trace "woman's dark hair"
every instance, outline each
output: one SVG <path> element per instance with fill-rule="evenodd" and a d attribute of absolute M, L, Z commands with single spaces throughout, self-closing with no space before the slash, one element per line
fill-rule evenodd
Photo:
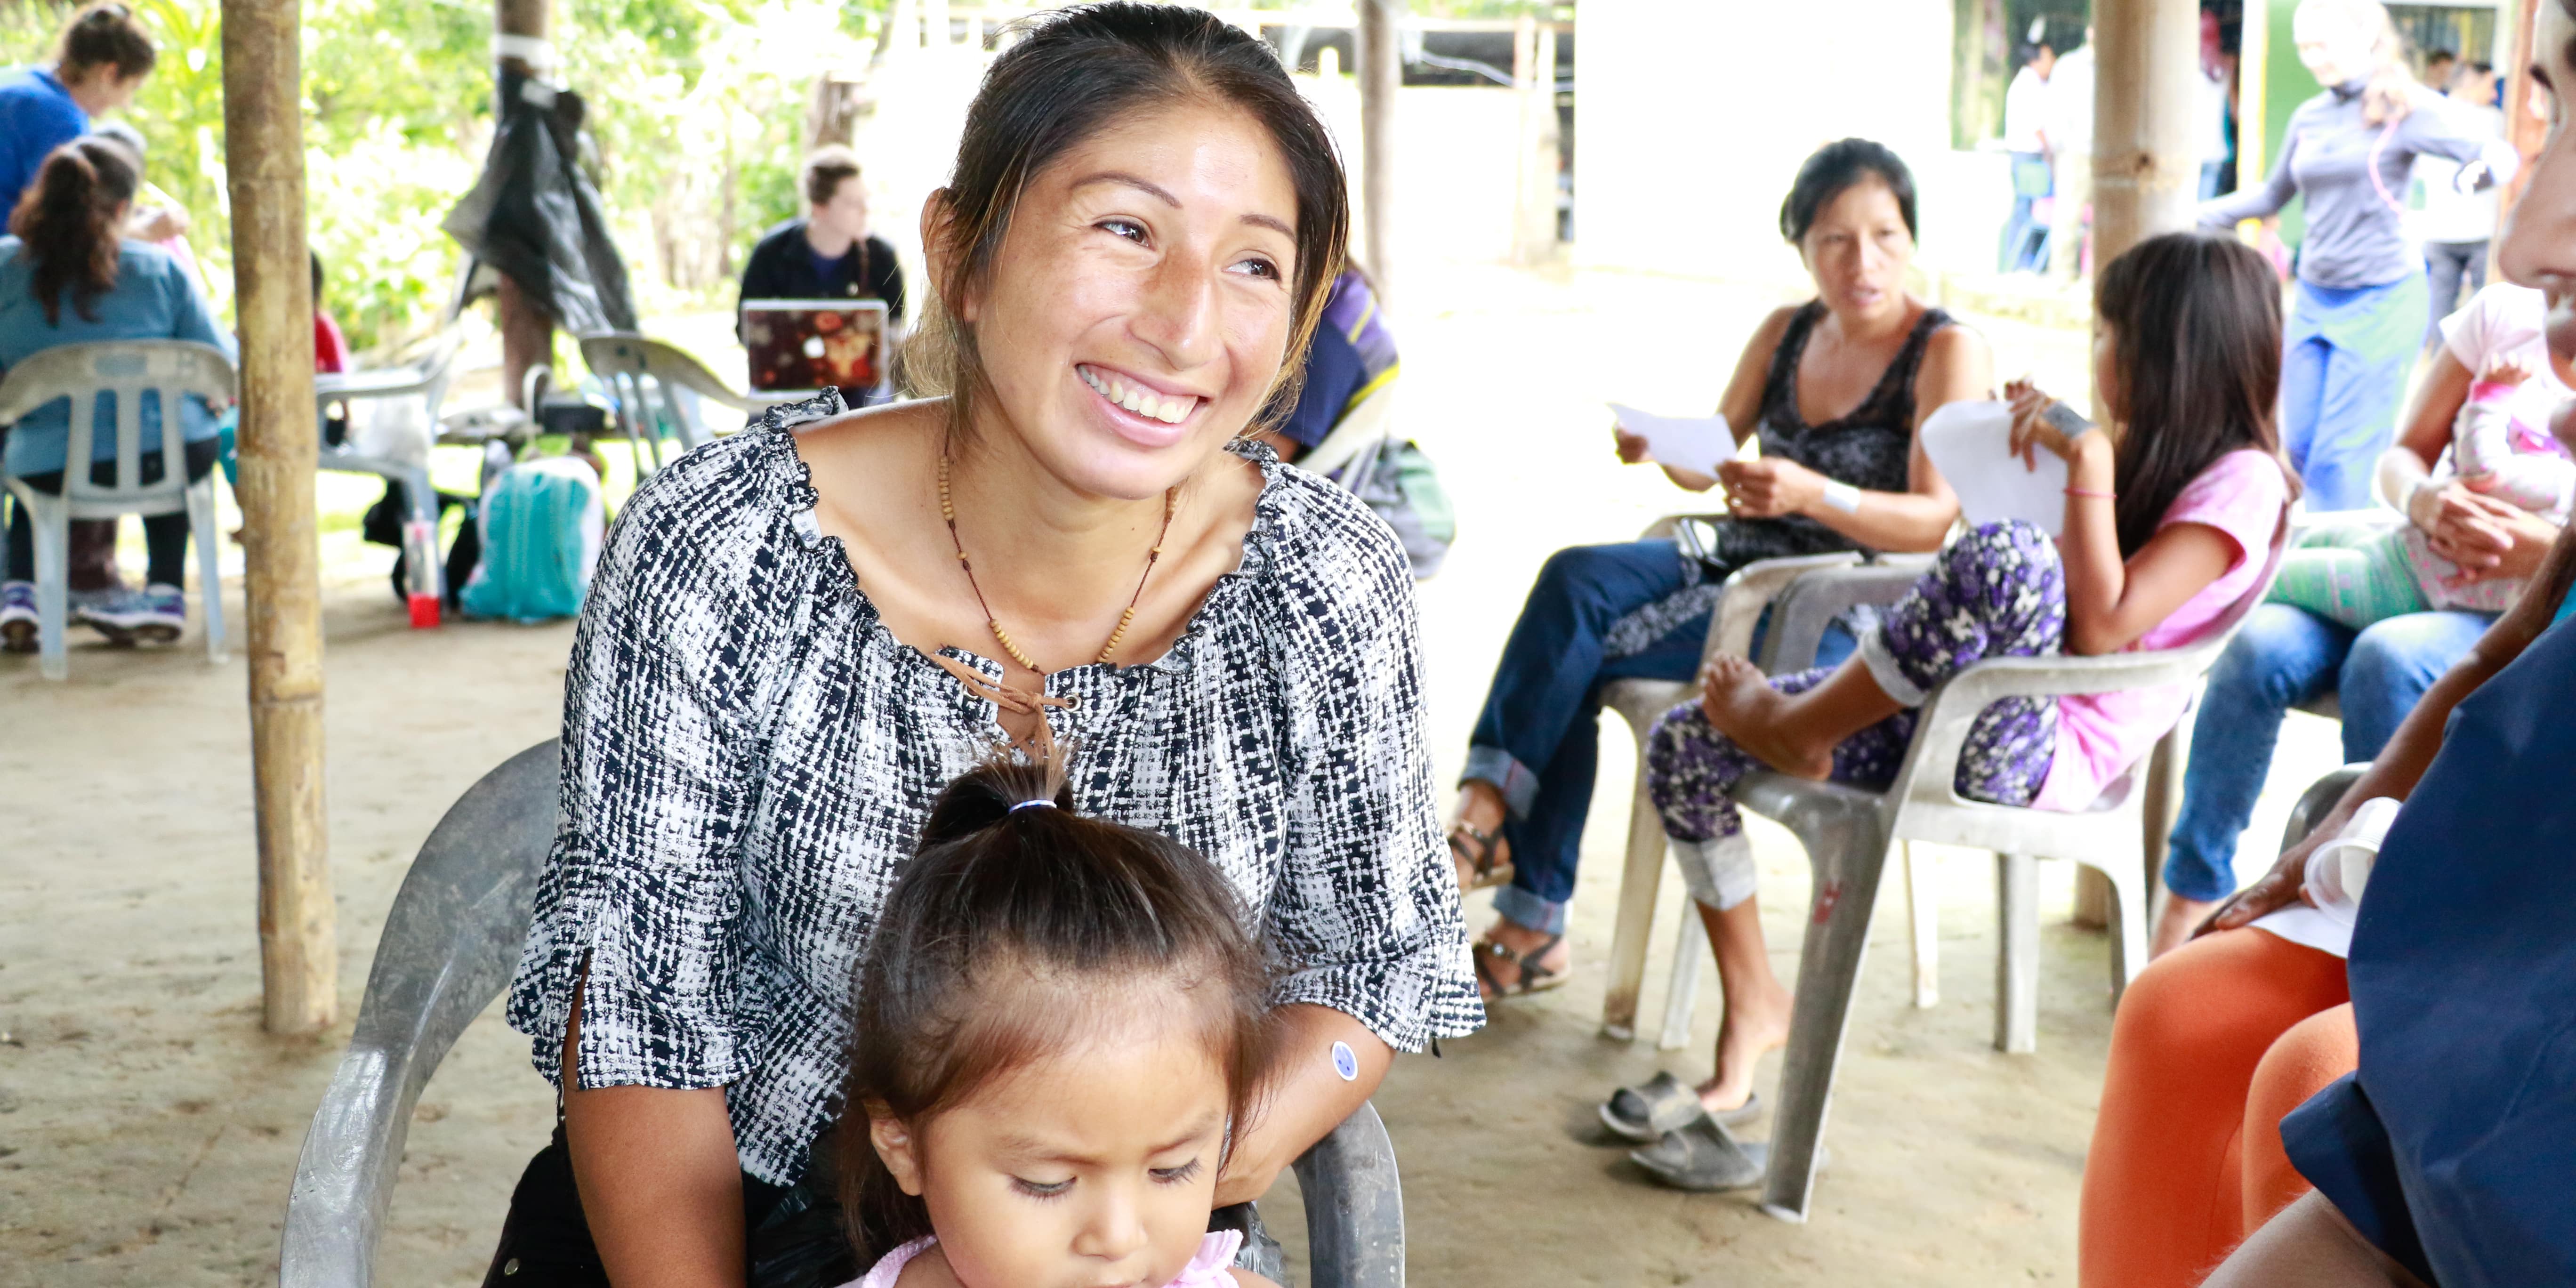
<path fill-rule="evenodd" d="M 866 1136 L 870 1118 L 889 1117 L 915 1126 L 1018 1067 L 1096 1036 L 1095 1026 L 1126 1011 L 1111 1002 L 1155 981 L 1180 989 L 1205 1048 L 1228 1079 L 1231 1141 L 1249 1122 L 1276 1044 L 1268 970 L 1231 889 L 1204 857 L 1156 834 L 1077 814 L 1060 775 L 1022 760 L 1000 758 L 978 767 L 949 785 L 934 803 L 917 852 L 887 898 L 857 982 L 848 1080 L 835 1150 L 838 1191 L 862 1265 L 932 1231 L 923 1202 L 904 1193 Z"/>
<path fill-rule="evenodd" d="M 1313 328 L 1343 260 L 1349 224 L 1345 175 L 1332 137 L 1265 43 L 1202 8 L 1122 1 L 1074 6 L 1012 24 L 1019 38 L 991 67 L 969 109 L 953 173 L 936 200 L 946 213 L 933 235 L 950 258 L 949 292 L 975 291 L 989 280 L 1016 209 L 1028 185 L 1060 156 L 1105 129 L 1159 108 L 1205 100 L 1239 109 L 1257 121 L 1282 155 L 1297 202 L 1292 327 L 1285 361 L 1257 429 L 1292 410 Z M 957 321 L 951 300 L 937 299 L 925 320 L 924 340 L 906 360 L 916 392 L 951 395 L 950 431 L 966 431 L 970 401 L 991 394 L 972 331 Z"/>
<path fill-rule="evenodd" d="M 1820 148 L 1804 161 L 1780 210 L 1779 225 L 1785 240 L 1800 244 L 1821 211 L 1846 190 L 1873 177 L 1885 183 L 1896 200 L 1909 236 L 1919 239 L 1916 214 L 1916 190 L 1909 168 L 1892 150 L 1874 141 L 1847 137 Z"/>
<path fill-rule="evenodd" d="M 157 62 L 157 50 L 144 26 L 124 3 L 109 0 L 82 8 L 58 36 L 55 60 L 66 82 L 80 80 L 91 67 L 112 66 L 119 80 L 131 80 L 152 71 Z"/>
<path fill-rule="evenodd" d="M 135 196 L 139 179 L 131 154 L 122 144 L 85 136 L 60 146 L 45 158 L 10 218 L 9 231 L 20 238 L 32 267 L 31 292 L 44 307 L 48 325 L 60 325 L 62 295 L 69 290 L 77 313 L 83 320 L 96 321 L 94 302 L 116 286 L 121 240 L 117 211 Z"/>
<path fill-rule="evenodd" d="M 2124 405 L 2105 418 L 2123 423 L 2115 452 L 2116 521 L 2120 550 L 2125 558 L 2143 548 L 2180 492 L 2223 454 L 2251 448 L 2282 458 L 2275 414 L 2282 362 L 2281 290 L 2267 260 L 2232 237 L 2180 231 L 2149 238 L 2110 261 L 2097 278 L 2096 311 L 2114 338 L 2113 360 Z M 2299 492 L 2295 472 L 2284 468 L 2293 496 Z"/>

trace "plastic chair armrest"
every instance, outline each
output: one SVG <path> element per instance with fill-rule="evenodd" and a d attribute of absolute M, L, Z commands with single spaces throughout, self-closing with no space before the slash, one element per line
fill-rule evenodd
<path fill-rule="evenodd" d="M 1855 552 L 1838 552 L 1819 555 L 1760 560 L 1736 571 L 1727 579 L 1703 650 L 1703 664 L 1720 655 L 1752 657 L 1753 637 L 1764 611 L 1772 606 L 1789 587 L 1811 573 L 1858 564 L 1861 556 Z"/>
<path fill-rule="evenodd" d="M 1798 577 L 1779 597 L 1761 661 L 1764 671 L 1775 674 L 1812 667 L 1826 625 L 1849 609 L 1865 604 L 1883 606 L 1903 598 L 1929 565 L 1929 557 L 1896 556 L 1845 567 L 1826 567 Z"/>

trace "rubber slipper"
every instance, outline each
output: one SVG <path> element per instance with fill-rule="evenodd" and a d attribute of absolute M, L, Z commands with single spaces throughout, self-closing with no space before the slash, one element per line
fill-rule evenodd
<path fill-rule="evenodd" d="M 1770 1153 L 1766 1142 L 1739 1142 L 1711 1117 L 1703 1113 L 1682 1127 L 1667 1133 L 1652 1145 L 1630 1152 L 1629 1158 L 1661 1185 L 1692 1192 L 1715 1192 L 1753 1187 L 1763 1181 Z"/>
<path fill-rule="evenodd" d="M 1695 1091 L 1667 1071 L 1644 1083 L 1621 1088 L 1598 1108 L 1602 1124 L 1618 1136 L 1642 1144 L 1651 1144 L 1705 1111 L 1723 1127 L 1737 1127 L 1753 1121 L 1763 1111 L 1758 1093 L 1749 1093 L 1745 1103 L 1723 1112 L 1706 1110 Z"/>

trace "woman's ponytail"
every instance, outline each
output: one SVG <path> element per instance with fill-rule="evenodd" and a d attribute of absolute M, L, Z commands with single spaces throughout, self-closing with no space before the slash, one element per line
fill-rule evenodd
<path fill-rule="evenodd" d="M 60 326 L 62 294 L 69 290 L 77 313 L 85 321 L 96 321 L 95 301 L 115 288 L 121 243 L 119 212 L 133 199 L 140 179 L 132 159 L 121 146 L 93 136 L 66 143 L 47 156 L 11 217 L 8 230 L 23 241 L 22 251 L 33 267 L 30 290 L 45 310 L 48 325 Z"/>

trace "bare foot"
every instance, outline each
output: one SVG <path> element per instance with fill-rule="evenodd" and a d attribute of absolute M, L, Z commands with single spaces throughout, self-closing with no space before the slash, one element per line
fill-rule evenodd
<path fill-rule="evenodd" d="M 1556 943 L 1534 958 L 1528 956 L 1547 944 L 1551 937 L 1548 933 L 1524 927 L 1506 918 L 1498 917 L 1483 937 L 1484 942 L 1499 944 L 1517 954 L 1541 972 L 1560 975 L 1570 968 L 1570 942 L 1560 937 Z M 1506 985 L 1516 982 L 1520 976 L 1518 969 L 1502 964 L 1495 972 Z M 1480 997 L 1490 1002 L 1496 995 L 1479 977 Z"/>
<path fill-rule="evenodd" d="M 1740 1108 L 1750 1097 L 1759 1060 L 1766 1054 L 1783 1046 L 1789 1031 L 1792 998 L 1790 992 L 1774 982 L 1759 991 L 1747 990 L 1747 996 L 1728 998 L 1718 1038 L 1715 1075 L 1697 1089 L 1704 1106 L 1716 1113 Z"/>
<path fill-rule="evenodd" d="M 1825 780 L 1831 773 L 1833 743 L 1819 743 L 1791 726 L 1792 699 L 1771 688 L 1760 668 L 1742 657 L 1720 656 L 1712 661 L 1703 675 L 1704 689 L 1701 705 L 1711 725 L 1749 754 L 1777 771 L 1812 780 Z"/>
<path fill-rule="evenodd" d="M 2150 960 L 2160 957 L 2188 942 L 2194 930 L 2220 905 L 2216 902 L 2207 902 L 2185 899 L 2168 892 L 2162 898 L 2150 945 Z"/>

